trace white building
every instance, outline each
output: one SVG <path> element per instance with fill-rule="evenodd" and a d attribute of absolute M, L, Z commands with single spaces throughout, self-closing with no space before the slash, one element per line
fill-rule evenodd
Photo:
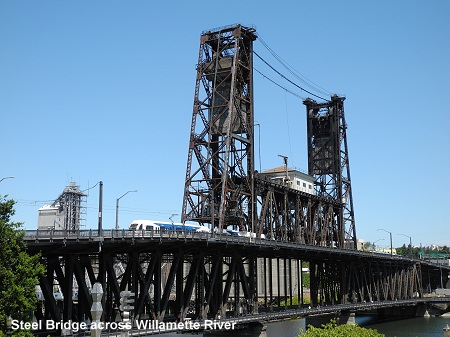
<path fill-rule="evenodd" d="M 64 225 L 65 211 L 57 206 L 50 205 L 46 205 L 38 209 L 38 230 L 47 230 L 51 229 L 60 230 L 64 229 Z"/>
<path fill-rule="evenodd" d="M 291 168 L 287 168 L 286 166 L 282 166 L 262 172 L 261 175 L 277 183 L 288 186 L 293 189 L 307 193 L 314 194 L 314 184 L 315 180 L 312 176 Z"/>

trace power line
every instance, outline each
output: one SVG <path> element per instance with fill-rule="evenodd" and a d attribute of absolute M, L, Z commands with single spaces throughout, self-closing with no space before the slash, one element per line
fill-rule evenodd
<path fill-rule="evenodd" d="M 264 77 L 264 78 L 268 80 L 277 86 L 281 88 L 287 92 L 303 100 L 306 98 L 299 95 L 294 92 L 289 90 L 276 82 L 270 78 L 268 77 L 260 71 L 254 67 L 254 70 Z"/>
<path fill-rule="evenodd" d="M 260 56 L 256 51 L 253 51 L 254 54 L 270 68 L 280 76 L 287 81 L 298 88 L 307 93 L 313 96 L 322 100 L 326 101 L 328 100 L 311 92 L 305 89 L 286 77 L 282 73 L 277 70 Z"/>
<path fill-rule="evenodd" d="M 332 94 L 331 92 L 325 89 L 314 82 L 296 70 L 292 67 L 271 49 L 267 44 L 261 37 L 259 33 L 258 35 L 258 40 L 261 41 L 262 45 L 271 53 L 273 57 L 285 67 L 290 73 L 307 86 L 311 88 L 313 90 L 318 92 L 322 94 L 331 96 Z"/>

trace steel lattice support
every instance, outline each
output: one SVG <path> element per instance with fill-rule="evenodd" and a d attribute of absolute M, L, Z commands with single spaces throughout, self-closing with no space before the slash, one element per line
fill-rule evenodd
<path fill-rule="evenodd" d="M 307 115 L 308 173 L 316 178 L 315 190 L 317 195 L 332 198 L 342 205 L 337 215 L 337 221 L 334 225 L 333 231 L 334 235 L 332 239 L 338 247 L 356 248 L 356 233 L 351 185 L 348 149 L 346 131 L 347 127 L 344 114 L 344 98 L 334 95 L 329 102 L 318 103 L 310 99 L 305 100 Z"/>
<path fill-rule="evenodd" d="M 130 238 L 114 238 L 104 241 L 100 250 L 98 242 L 84 236 L 64 241 L 33 242 L 33 252 L 40 251 L 48 272 L 39 279 L 43 297 L 36 313 L 37 319 L 68 320 L 79 322 L 89 320 L 92 301 L 90 291 L 96 282 L 101 282 L 104 290 L 103 313 L 102 321 L 111 322 L 117 319 L 121 291 L 130 290 L 136 293 L 132 318 L 168 321 L 191 319 L 216 319 L 220 317 L 234 317 L 301 307 L 309 296 L 303 292 L 303 278 L 302 263 L 309 264 L 310 288 L 310 300 L 314 307 L 327 305 L 377 303 L 400 300 L 420 300 L 424 293 L 441 286 L 448 267 L 442 272 L 432 264 L 378 254 L 372 254 L 351 250 L 268 240 L 225 237 L 221 238 L 203 232 L 186 239 L 185 234 L 173 232 L 164 237 L 158 234 L 154 237 Z M 299 301 L 294 304 L 294 296 Z"/>
<path fill-rule="evenodd" d="M 422 285 L 421 270 L 418 264 L 402 261 L 390 263 L 385 263 L 378 261 L 364 261 L 314 260 L 310 262 L 311 282 L 311 301 L 313 305 L 356 303 L 371 303 L 375 301 L 391 301 L 417 298 L 422 296 Z"/>
<path fill-rule="evenodd" d="M 190 220 L 205 224 L 210 224 L 221 230 L 230 225 L 235 225 L 243 229 L 252 223 L 254 199 L 253 192 L 253 178 L 254 165 L 253 154 L 254 150 L 253 117 L 253 59 L 252 44 L 256 37 L 254 29 L 236 25 L 215 30 L 206 31 L 201 36 L 190 138 L 182 212 L 182 221 Z"/>
<path fill-rule="evenodd" d="M 257 177 L 255 181 L 258 208 L 259 213 L 256 231 L 257 235 L 262 233 L 268 238 L 284 241 L 332 247 L 337 234 L 335 231 L 338 221 L 337 217 L 340 211 L 340 206 L 334 199 L 317 196 L 291 189 L 264 179 Z"/>
<path fill-rule="evenodd" d="M 47 265 L 47 276 L 41 277 L 40 284 L 45 300 L 45 310 L 37 312 L 37 317 L 51 319 L 82 321 L 89 318 L 92 301 L 89 291 L 95 282 L 101 282 L 101 263 L 105 264 L 106 274 L 104 309 L 103 321 L 114 321 L 117 317 L 121 290 L 131 290 L 136 293 L 135 307 L 133 317 L 147 318 L 163 321 L 168 314 L 169 320 L 176 319 L 180 321 L 187 317 L 206 318 L 224 316 L 231 311 L 235 316 L 257 312 L 256 262 L 254 258 L 242 257 L 235 251 L 226 255 L 211 253 L 207 255 L 201 252 L 194 253 L 180 250 L 169 253 L 154 252 L 140 254 L 134 251 L 120 254 L 101 253 L 97 256 L 72 255 L 47 257 L 43 260 Z M 63 301 L 60 306 L 54 296 L 56 286 L 61 289 Z M 76 297 L 74 291 L 74 279 L 78 290 Z"/>

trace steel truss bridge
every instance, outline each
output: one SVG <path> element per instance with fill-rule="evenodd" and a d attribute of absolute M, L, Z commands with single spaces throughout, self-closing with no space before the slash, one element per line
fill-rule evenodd
<path fill-rule="evenodd" d="M 163 321 L 204 320 L 214 318 L 255 321 L 269 317 L 276 318 L 340 310 L 416 304 L 433 301 L 423 296 L 447 282 L 450 267 L 403 257 L 356 251 L 356 232 L 343 97 L 333 96 L 327 101 L 320 103 L 308 98 L 303 102 L 306 108 L 308 160 L 308 173 L 315 182 L 313 194 L 294 188 L 285 158 L 286 176 L 280 181 L 255 170 L 254 148 L 253 59 L 253 43 L 257 38 L 255 28 L 233 25 L 203 32 L 200 39 L 195 90 L 182 209 L 182 221 L 196 222 L 212 229 L 211 233 L 152 231 L 104 230 L 99 219 L 99 230 L 45 231 L 27 231 L 25 237 L 30 253 L 41 253 L 47 272 L 40 280 L 43 299 L 36 313 L 36 319 L 84 321 L 91 318 L 90 310 L 92 303 L 90 291 L 94 283 L 101 283 L 104 288 L 102 321 L 117 320 L 121 290 L 129 290 L 136 294 L 132 317 Z M 230 227 L 252 234 L 256 237 L 235 237 L 222 234 Z M 306 292 L 303 282 L 306 273 L 310 280 L 310 290 Z M 55 299 L 55 291 L 59 292 L 61 300 Z M 301 267 L 309 267 L 308 273 Z"/>
<path fill-rule="evenodd" d="M 423 297 L 427 292 L 441 286 L 442 279 L 447 277 L 450 268 L 419 260 L 390 255 L 256 238 L 248 238 L 197 232 L 104 230 L 99 234 L 97 230 L 73 231 L 26 231 L 25 237 L 30 253 L 41 252 L 48 272 L 39 280 L 44 300 L 36 313 L 36 319 L 84 321 L 89 318 L 92 301 L 90 290 L 95 282 L 100 282 L 104 290 L 103 304 L 104 310 L 104 321 L 115 321 L 118 314 L 120 292 L 127 289 L 136 294 L 133 318 L 173 321 L 198 320 L 225 318 L 243 323 L 268 319 L 276 319 L 348 310 L 364 310 L 396 306 L 405 306 L 441 300 Z M 304 274 L 309 275 L 311 280 L 310 292 L 306 294 L 302 284 Z M 54 284 L 59 284 L 62 301 L 55 299 Z M 305 261 L 310 265 L 309 274 L 300 268 Z"/>

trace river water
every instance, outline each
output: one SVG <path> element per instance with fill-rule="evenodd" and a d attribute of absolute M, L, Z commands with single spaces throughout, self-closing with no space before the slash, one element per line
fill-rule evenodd
<path fill-rule="evenodd" d="M 375 324 L 370 324 L 371 317 L 356 317 L 356 322 L 361 326 L 368 328 L 374 329 L 388 337 L 444 337 L 443 329 L 447 323 L 450 327 L 450 317 L 418 317 L 383 323 Z M 300 329 L 305 329 L 305 319 L 297 319 L 285 321 L 268 323 L 266 332 L 268 337 L 298 337 L 300 333 Z M 167 333 L 156 336 L 167 337 L 177 337 L 181 336 L 186 337 L 193 336 L 200 337 L 204 336 L 206 337 L 210 336 L 209 334 L 195 333 L 178 334 L 176 333 Z M 233 331 L 230 330 L 229 336 L 233 336 Z M 222 336 L 228 336 L 227 333 Z"/>
<path fill-rule="evenodd" d="M 364 317 L 357 317 L 356 319 L 357 323 L 364 327 L 374 329 L 388 337 L 444 337 L 443 329 L 448 323 L 450 327 L 450 317 L 427 317 L 429 318 L 421 317 L 368 325 L 363 323 L 370 321 Z M 269 323 L 267 330 L 267 337 L 296 337 L 300 334 L 298 332 L 300 326 L 297 319 L 297 321 L 288 321 L 277 323 Z"/>
<path fill-rule="evenodd" d="M 417 317 L 403 320 L 371 325 L 365 327 L 375 329 L 379 332 L 385 334 L 386 337 L 444 337 L 443 329 L 448 323 L 450 327 L 450 317 Z"/>
<path fill-rule="evenodd" d="M 448 323 L 450 327 L 450 317 L 431 317 L 427 318 L 421 317 L 401 320 L 383 323 L 366 325 L 366 323 L 370 321 L 370 318 L 364 317 L 357 317 L 356 320 L 358 324 L 368 328 L 374 329 L 388 337 L 444 337 L 443 328 Z M 299 337 L 300 329 L 304 328 L 305 324 L 304 320 L 288 320 L 290 321 L 275 322 L 267 324 L 267 337 Z M 163 337 L 177 337 L 181 336 L 186 337 L 193 336 L 197 337 L 206 336 L 209 334 L 181 334 L 169 333 L 167 334 L 156 335 Z M 231 330 L 229 336 L 233 336 L 233 332 Z"/>

